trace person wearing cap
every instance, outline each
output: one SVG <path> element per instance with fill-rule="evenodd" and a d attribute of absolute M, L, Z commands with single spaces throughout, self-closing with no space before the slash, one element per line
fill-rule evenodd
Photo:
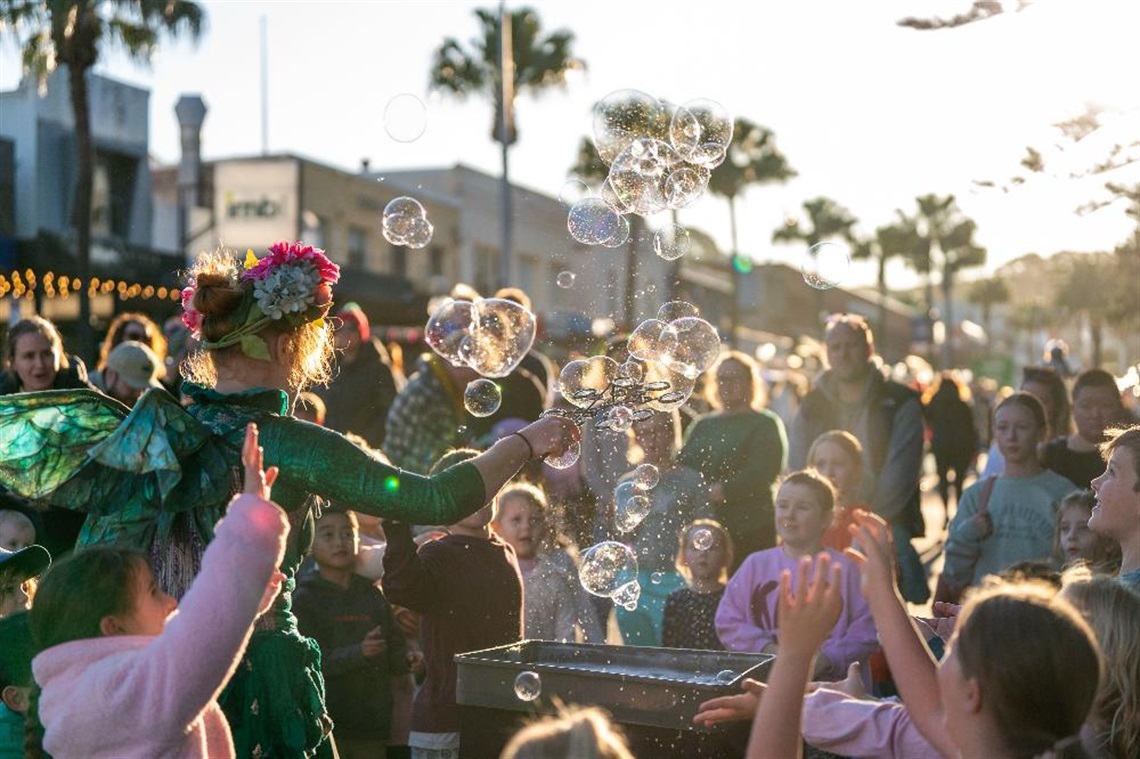
<path fill-rule="evenodd" d="M 336 313 L 340 323 L 335 332 L 336 366 L 332 382 L 318 393 L 326 405 L 325 426 L 343 433 L 351 432 L 361 436 L 373 447 L 380 447 L 386 435 L 386 422 L 390 406 L 405 382 L 404 376 L 393 368 L 388 354 L 382 342 L 371 334 L 368 317 L 357 303 L 349 302 Z"/>
<path fill-rule="evenodd" d="M 51 557 L 47 550 L 39 545 L 30 545 L 15 552 L 0 549 L 0 619 L 30 608 L 31 598 L 34 594 L 34 586 L 31 582 L 50 566 Z"/>
<path fill-rule="evenodd" d="M 116 345 L 109 353 L 104 368 L 91 374 L 91 378 L 96 387 L 107 395 L 120 401 L 129 407 L 133 406 L 144 392 L 152 388 L 164 388 L 159 379 L 164 370 L 158 356 L 144 343 L 128 339 Z"/>

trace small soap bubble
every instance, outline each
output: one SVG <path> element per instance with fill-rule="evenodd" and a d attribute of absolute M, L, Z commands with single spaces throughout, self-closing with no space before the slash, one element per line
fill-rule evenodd
<path fill-rule="evenodd" d="M 591 195 L 591 193 L 586 183 L 579 179 L 575 178 L 566 181 L 560 190 L 558 197 L 559 201 L 568 209 L 581 200 Z"/>
<path fill-rule="evenodd" d="M 640 584 L 635 580 L 624 585 L 617 590 L 611 597 L 615 604 L 623 607 L 628 611 L 636 610 L 641 592 Z"/>
<path fill-rule="evenodd" d="M 653 489 L 658 483 L 660 479 L 660 475 L 658 467 L 652 464 L 644 463 L 634 469 L 633 480 L 635 485 L 639 490 L 646 491 Z"/>
<path fill-rule="evenodd" d="M 661 306 L 657 314 L 657 319 L 664 322 L 668 323 L 680 318 L 699 316 L 699 309 L 694 305 L 685 301 L 670 301 Z"/>
<path fill-rule="evenodd" d="M 800 269 L 805 283 L 818 290 L 829 290 L 845 281 L 851 266 L 850 254 L 845 245 L 831 242 L 821 242 L 811 247 L 803 257 Z"/>
<path fill-rule="evenodd" d="M 575 441 L 562 454 L 555 456 L 554 455 L 548 456 L 544 459 L 545 463 L 552 468 L 561 470 L 567 469 L 577 463 L 580 456 L 580 443 Z"/>
<path fill-rule="evenodd" d="M 469 413 L 477 417 L 486 417 L 492 415 L 499 409 L 502 399 L 501 390 L 497 384 L 487 378 L 480 378 L 468 383 L 464 395 L 464 406 Z"/>
<path fill-rule="evenodd" d="M 726 670 L 719 671 L 716 675 L 716 683 L 728 685 L 733 683 L 737 676 L 737 674 L 731 670 Z"/>
<path fill-rule="evenodd" d="M 659 585 L 664 579 L 664 574 L 660 572 L 653 572 L 650 577 L 650 582 L 655 585 Z"/>
<path fill-rule="evenodd" d="M 542 685 L 540 676 L 536 672 L 530 671 L 523 671 L 516 676 L 514 683 L 514 688 L 516 696 L 523 701 L 530 702 L 535 700 L 541 695 Z"/>
<path fill-rule="evenodd" d="M 622 405 L 618 405 L 611 408 L 607 414 L 606 419 L 609 429 L 614 431 L 621 432 L 628 430 L 632 424 L 633 420 L 633 412 L 629 407 Z"/>
<path fill-rule="evenodd" d="M 664 260 L 672 261 L 682 257 L 689 251 L 691 243 L 690 231 L 679 225 L 669 225 L 655 232 L 653 240 L 653 247 L 656 254 Z"/>
<path fill-rule="evenodd" d="M 384 129 L 391 138 L 397 142 L 408 143 L 413 142 L 423 135 L 426 129 L 427 121 L 427 109 L 423 102 L 416 96 L 410 93 L 402 93 L 391 98 L 385 107 L 383 119 Z"/>
<path fill-rule="evenodd" d="M 574 285 L 576 278 L 576 274 L 571 271 L 561 271 L 556 278 L 556 284 L 559 288 L 568 289 Z"/>
<path fill-rule="evenodd" d="M 692 531 L 691 540 L 693 547 L 699 550 L 706 550 L 712 547 L 714 540 L 713 533 L 707 528 L 702 527 Z"/>

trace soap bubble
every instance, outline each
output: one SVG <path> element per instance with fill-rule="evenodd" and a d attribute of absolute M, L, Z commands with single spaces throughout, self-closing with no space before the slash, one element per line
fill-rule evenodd
<path fill-rule="evenodd" d="M 628 407 L 624 405 L 617 405 L 612 407 L 606 412 L 605 419 L 605 423 L 610 430 L 618 432 L 623 432 L 629 429 L 633 423 L 634 417 L 633 411 Z"/>
<path fill-rule="evenodd" d="M 651 584 L 658 585 L 662 582 L 664 578 L 664 574 L 661 572 L 653 572 L 650 577 Z"/>
<path fill-rule="evenodd" d="M 556 284 L 559 288 L 568 289 L 574 285 L 576 278 L 576 274 L 571 271 L 561 271 L 556 277 Z"/>
<path fill-rule="evenodd" d="M 630 583 L 636 583 L 638 569 L 637 562 L 632 550 L 628 546 L 615 541 L 604 541 L 587 549 L 581 554 L 579 574 L 582 586 L 590 593 L 604 597 L 611 597 Z"/>
<path fill-rule="evenodd" d="M 581 447 L 579 441 L 574 441 L 561 455 L 550 455 L 544 458 L 544 462 L 551 467 L 555 469 L 562 470 L 567 469 L 574 465 L 579 460 Z"/>
<path fill-rule="evenodd" d="M 690 205 L 703 196 L 711 176 L 710 170 L 705 167 L 685 164 L 675 168 L 665 177 L 663 188 L 668 208 L 676 210 Z"/>
<path fill-rule="evenodd" d="M 623 607 L 628 611 L 636 610 L 641 591 L 640 584 L 635 580 L 624 585 L 615 592 L 611 597 L 615 604 Z"/>
<path fill-rule="evenodd" d="M 720 103 L 706 99 L 698 99 L 685 103 L 675 111 L 670 128 L 670 141 L 677 152 L 685 161 L 712 169 L 723 162 L 732 139 L 734 125 L 731 115 Z"/>
<path fill-rule="evenodd" d="M 414 245 L 414 247 L 423 247 L 430 241 L 433 229 L 427 219 L 424 207 L 416 199 L 406 196 L 400 196 L 389 202 L 385 207 L 382 218 L 382 233 L 386 240 L 394 245 Z"/>
<path fill-rule="evenodd" d="M 665 210 L 668 206 L 665 190 L 665 177 L 669 169 L 677 160 L 676 152 L 668 144 L 658 140 L 639 138 L 626 147 L 615 159 L 610 169 L 608 180 L 619 200 L 633 212 L 642 215 L 649 215 Z"/>
<path fill-rule="evenodd" d="M 542 686 L 541 679 L 538 673 L 531 671 L 523 671 L 516 676 L 514 683 L 514 688 L 516 696 L 522 701 L 531 702 L 538 698 L 541 694 Z"/>
<path fill-rule="evenodd" d="M 629 220 L 623 216 L 619 216 L 619 221 L 617 229 L 613 235 L 600 243 L 607 248 L 616 248 L 626 243 L 629 239 L 631 229 Z"/>
<path fill-rule="evenodd" d="M 660 477 L 659 469 L 654 464 L 644 463 L 634 469 L 633 480 L 638 489 L 645 491 L 653 489 L 659 483 Z"/>
<path fill-rule="evenodd" d="M 604 163 L 611 164 L 622 151 L 636 139 L 653 136 L 661 139 L 667 132 L 670 119 L 670 111 L 661 101 L 645 92 L 632 89 L 624 89 L 610 93 L 595 104 L 593 112 L 593 124 L 594 144 L 599 156 Z"/>
<path fill-rule="evenodd" d="M 827 290 L 838 286 L 847 276 L 852 263 L 847 246 L 831 242 L 821 242 L 811 247 L 803 257 L 800 268 L 805 283 L 818 290 Z"/>
<path fill-rule="evenodd" d="M 710 529 L 702 527 L 693 531 L 690 537 L 691 545 L 698 550 L 707 550 L 712 547 L 714 540 L 714 535 Z"/>
<path fill-rule="evenodd" d="M 492 415 L 499 409 L 502 399 L 501 390 L 497 384 L 488 379 L 480 378 L 469 383 L 465 389 L 464 398 L 464 404 L 467 411 L 475 417 L 486 417 Z"/>
<path fill-rule="evenodd" d="M 426 129 L 427 109 L 423 102 L 415 95 L 408 93 L 401 93 L 391 98 L 386 105 L 383 116 L 384 129 L 391 138 L 397 142 L 408 143 L 413 142 L 423 135 Z"/>
<path fill-rule="evenodd" d="M 731 670 L 726 669 L 717 673 L 715 678 L 717 683 L 720 684 L 729 685 L 733 683 L 737 677 L 737 673 Z"/>
<path fill-rule="evenodd" d="M 559 192 L 558 199 L 568 210 L 579 201 L 591 195 L 589 188 L 586 183 L 581 180 L 573 177 L 565 182 Z"/>
<path fill-rule="evenodd" d="M 639 324 L 627 340 L 627 350 L 632 357 L 646 361 L 656 361 L 672 353 L 677 348 L 677 332 L 667 323 L 659 319 L 648 319 Z"/>
<path fill-rule="evenodd" d="M 615 237 L 621 228 L 622 216 L 601 198 L 589 197 L 575 203 L 569 212 L 567 224 L 570 234 L 577 241 L 586 245 L 599 245 Z"/>
<path fill-rule="evenodd" d="M 581 408 L 588 408 L 602 395 L 618 375 L 619 364 L 607 356 L 595 356 L 588 359 L 579 359 L 567 363 L 560 372 L 559 383 L 563 397 L 572 404 Z"/>
<path fill-rule="evenodd" d="M 425 340 L 434 351 L 453 365 L 458 366 L 466 365 L 470 348 L 470 330 L 474 320 L 473 312 L 474 304 L 466 300 L 456 300 L 446 299 L 431 315 L 425 328 Z"/>
<path fill-rule="evenodd" d="M 699 316 L 699 309 L 694 305 L 685 301 L 670 301 L 661 306 L 657 314 L 657 319 L 668 323 L 681 318 Z"/>
<path fill-rule="evenodd" d="M 515 369 L 532 347 L 536 332 L 536 319 L 533 313 L 521 305 L 511 300 L 492 298 L 478 300 L 474 303 L 473 314 L 471 354 L 467 364 L 485 377 L 505 377 Z"/>
<path fill-rule="evenodd" d="M 637 494 L 631 496 L 624 501 L 621 509 L 615 512 L 615 524 L 620 532 L 630 532 L 640 524 L 650 512 L 652 504 L 649 498 L 644 495 Z"/>
<path fill-rule="evenodd" d="M 644 376 L 645 370 L 644 366 L 639 362 L 635 360 L 628 360 L 619 366 L 619 377 L 627 380 L 629 384 L 635 384 L 641 381 Z"/>
<path fill-rule="evenodd" d="M 677 344 L 673 351 L 662 359 L 670 368 L 694 380 L 702 372 L 714 363 L 721 351 L 721 345 L 719 335 L 714 327 L 708 322 L 698 317 L 684 317 L 673 321 L 669 325 L 677 334 Z"/>
<path fill-rule="evenodd" d="M 646 364 L 646 373 L 644 381 L 647 388 L 653 391 L 653 399 L 645 403 L 648 408 L 657 411 L 670 412 L 681 407 L 688 400 L 695 388 L 696 379 L 688 377 L 662 363 L 656 362 Z"/>
<path fill-rule="evenodd" d="M 689 231 L 680 225 L 670 225 L 656 231 L 653 238 L 653 247 L 656 254 L 664 260 L 673 261 L 683 256 L 688 252 L 691 245 L 691 237 Z"/>

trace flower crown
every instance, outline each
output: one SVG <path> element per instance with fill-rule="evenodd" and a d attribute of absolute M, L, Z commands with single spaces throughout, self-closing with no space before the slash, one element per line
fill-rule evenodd
<path fill-rule="evenodd" d="M 190 286 L 180 291 L 184 312 L 181 318 L 206 350 L 216 350 L 240 344 L 244 353 L 251 358 L 270 360 L 268 345 L 256 334 L 276 321 L 284 320 L 290 326 L 297 327 L 310 322 L 321 324 L 332 303 L 331 286 L 339 281 L 340 268 L 328 259 L 323 250 L 298 242 L 279 241 L 268 248 L 269 254 L 259 260 L 251 250 L 247 251 L 239 282 L 245 288 L 245 296 L 235 315 L 239 327 L 215 341 L 201 340 L 202 314 L 191 305 L 197 288 Z"/>

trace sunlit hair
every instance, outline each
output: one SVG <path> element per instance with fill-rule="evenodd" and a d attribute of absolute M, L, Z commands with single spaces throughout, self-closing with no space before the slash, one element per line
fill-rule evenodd
<path fill-rule="evenodd" d="M 309 421 L 318 425 L 323 425 L 327 414 L 326 404 L 317 394 L 310 391 L 302 391 L 297 397 L 293 415 L 297 418 Z"/>
<path fill-rule="evenodd" d="M 834 485 L 825 477 L 812 467 L 787 474 L 780 482 L 780 489 L 789 484 L 796 485 L 801 485 L 809 489 L 821 509 L 824 516 L 828 517 L 833 513 L 837 495 Z"/>
<path fill-rule="evenodd" d="M 238 321 L 243 300 L 249 296 L 250 285 L 240 280 L 242 266 L 235 252 L 225 249 L 200 254 L 189 274 L 194 283 L 195 289 L 192 305 L 202 315 L 201 334 L 204 341 L 216 342 L 242 325 Z M 290 390 L 297 392 L 315 384 L 327 384 L 331 377 L 334 344 L 331 320 L 308 322 L 292 329 L 283 321 L 268 327 L 259 333 L 268 343 L 281 333 L 286 336 L 280 361 L 288 362 L 287 382 Z M 198 350 L 190 354 L 183 363 L 182 372 L 185 378 L 196 384 L 211 387 L 217 383 L 218 367 L 234 362 L 252 361 L 243 353 L 240 344 L 213 351 Z"/>
<path fill-rule="evenodd" d="M 37 333 L 43 334 L 49 341 L 53 349 L 59 355 L 61 372 L 69 366 L 67 354 L 64 350 L 61 336 L 55 324 L 46 318 L 36 315 L 18 321 L 8 330 L 5 357 L 10 367 L 14 368 L 14 364 L 18 340 L 25 335 Z"/>
<path fill-rule="evenodd" d="M 1136 480 L 1133 490 L 1140 492 L 1140 425 L 1132 425 L 1125 428 L 1112 428 L 1105 431 L 1105 442 L 1100 445 L 1101 454 L 1106 462 L 1110 459 L 1114 451 L 1121 448 L 1130 452 L 1136 476 Z"/>
<path fill-rule="evenodd" d="M 97 545 L 55 562 L 41 581 L 29 617 L 29 627 L 40 651 L 73 640 L 102 637 L 100 625 L 105 616 L 129 614 L 133 608 L 136 577 L 142 572 L 150 572 L 145 555 L 136 551 Z"/>
<path fill-rule="evenodd" d="M 1106 671 L 1089 718 L 1102 743 L 1113 757 L 1140 757 L 1140 596 L 1112 578 L 1102 576 L 1066 585 L 1062 595 L 1080 611 L 1094 632 L 1106 664 Z"/>
<path fill-rule="evenodd" d="M 1022 387 L 1031 382 L 1045 385 L 1050 396 L 1052 413 L 1048 421 L 1048 435 L 1053 436 L 1067 435 L 1070 431 L 1071 413 L 1071 407 L 1069 394 L 1062 377 L 1054 370 L 1048 367 L 1027 366 L 1023 368 Z"/>
<path fill-rule="evenodd" d="M 541 519 L 545 520 L 549 507 L 545 492 L 539 487 L 531 483 L 522 481 L 517 481 L 509 484 L 498 493 L 495 500 L 493 521 L 498 521 L 501 511 L 502 504 L 511 497 L 524 499 L 536 512 Z"/>
<path fill-rule="evenodd" d="M 161 328 L 146 314 L 139 312 L 124 312 L 117 315 L 109 325 L 107 334 L 100 347 L 99 359 L 97 365 L 97 370 L 103 370 L 112 349 L 125 340 L 124 333 L 131 322 L 142 326 L 146 335 L 144 342 L 158 358 L 160 367 L 164 367 L 168 348 L 166 339 Z"/>
<path fill-rule="evenodd" d="M 766 387 L 760 373 L 759 363 L 749 355 L 740 351 L 723 351 L 709 374 L 711 381 L 706 381 L 705 386 L 706 399 L 715 409 L 723 409 L 723 404 L 719 395 L 717 378 L 722 367 L 729 363 L 735 363 L 747 369 L 750 381 L 750 406 L 755 409 L 763 408 L 767 402 L 767 394 Z"/>
<path fill-rule="evenodd" d="M 1056 560 L 1061 564 L 1066 563 L 1061 543 L 1061 521 L 1067 509 L 1081 509 L 1084 521 L 1088 521 L 1096 501 L 1094 491 L 1083 489 L 1069 493 L 1060 500 L 1055 516 L 1053 549 Z M 1094 537 L 1093 560 L 1082 560 L 1089 565 L 1090 570 L 1100 573 L 1111 573 L 1116 571 L 1121 563 L 1121 549 L 1118 541 L 1090 530 L 1090 534 Z"/>
<path fill-rule="evenodd" d="M 618 727 L 612 724 L 606 713 L 598 707 L 584 707 L 572 706 L 560 708 L 556 716 L 545 717 L 525 727 L 513 736 L 501 753 L 500 759 L 634 759 Z"/>
<path fill-rule="evenodd" d="M 861 444 L 855 436 L 846 430 L 831 430 L 821 434 L 812 442 L 807 455 L 807 460 L 809 467 L 813 465 L 818 448 L 825 444 L 830 443 L 839 446 L 844 452 L 855 464 L 858 469 L 862 469 L 863 461 L 863 449 Z"/>
<path fill-rule="evenodd" d="M 968 385 L 957 378 L 953 372 L 945 371 L 938 374 L 938 380 L 923 392 L 922 399 L 923 406 L 928 405 L 937 397 L 943 397 L 957 399 L 967 403 L 971 400 L 971 394 Z"/>
<path fill-rule="evenodd" d="M 470 460 L 483 453 L 477 449 L 471 448 L 457 448 L 448 450 L 437 459 L 430 468 L 429 472 L 429 476 L 433 476 L 453 466 Z"/>
<path fill-rule="evenodd" d="M 972 591 L 961 611 L 952 643 L 964 676 L 977 682 L 984 704 L 1005 746 L 1019 756 L 1035 756 L 1078 734 L 1097 694 L 1104 667 L 1094 634 L 1080 614 L 1052 590 L 1033 583 L 997 585 Z"/>
<path fill-rule="evenodd" d="M 825 321 L 825 337 L 837 328 L 845 328 L 863 336 L 867 346 L 873 349 L 874 345 L 873 330 L 863 315 L 844 313 L 829 315 Z"/>
<path fill-rule="evenodd" d="M 725 547 L 723 562 L 718 580 L 722 583 L 727 582 L 729 567 L 733 565 L 735 551 L 733 542 L 729 533 L 719 521 L 702 517 L 690 523 L 679 535 L 679 546 L 675 561 L 675 566 L 677 570 L 687 582 L 691 583 L 692 579 L 691 571 L 684 557 L 685 551 L 690 542 L 692 534 L 695 530 L 702 528 L 708 529 L 714 535 L 714 541 L 710 547 L 719 542 Z"/>
<path fill-rule="evenodd" d="M 1044 405 L 1034 394 L 1023 391 L 1017 391 L 1012 393 L 997 404 L 993 412 L 993 418 L 996 422 L 997 415 L 1003 408 L 1018 406 L 1026 409 L 1031 413 L 1038 428 L 1043 432 L 1049 428 Z"/>

